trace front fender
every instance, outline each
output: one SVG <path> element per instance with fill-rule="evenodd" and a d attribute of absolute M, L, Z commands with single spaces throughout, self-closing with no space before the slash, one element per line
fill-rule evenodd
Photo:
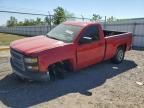
<path fill-rule="evenodd" d="M 46 51 L 45 51 L 40 54 L 39 54 L 38 58 L 39 62 L 38 60 L 39 64 L 39 70 L 42 72 L 46 72 L 48 70 L 48 66 L 57 62 L 63 61 L 65 60 L 69 60 L 74 68 L 75 68 L 76 62 L 76 49 L 74 45 L 67 45 L 65 46 L 64 46 L 56 48 Z"/>

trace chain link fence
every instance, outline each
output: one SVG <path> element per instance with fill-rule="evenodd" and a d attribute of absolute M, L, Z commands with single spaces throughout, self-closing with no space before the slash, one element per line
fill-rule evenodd
<path fill-rule="evenodd" d="M 104 20 L 99 20 L 98 23 L 99 21 L 102 25 L 104 29 L 116 31 L 128 32 L 132 32 L 133 34 L 133 46 L 136 47 L 140 47 L 144 48 L 144 18 L 126 19 L 120 19 L 116 21 L 109 23 L 110 22 L 106 22 L 106 16 Z M 14 15 L 17 14 L 21 15 L 25 18 L 29 18 L 36 19 L 37 16 L 43 19 L 46 17 L 48 17 L 50 22 L 48 23 L 44 23 L 36 25 L 30 26 L 17 26 L 11 27 L 1 26 L 0 28 L 0 32 L 7 33 L 23 35 L 28 36 L 42 35 L 47 33 L 48 32 L 53 28 L 56 26 L 53 22 L 53 15 L 38 14 L 28 13 L 10 12 L 11 17 L 12 16 L 16 16 Z M 91 21 L 96 22 L 89 18 L 86 18 L 82 16 L 83 17 L 67 17 L 65 21 Z M 0 12 L 1 14 L 1 10 Z M 3 11 L 2 13 L 4 13 Z M 33 17 L 30 17 L 31 16 Z"/>
<path fill-rule="evenodd" d="M 110 24 L 107 24 L 103 27 L 108 30 L 120 31 L 125 32 L 129 32 L 133 33 L 133 47 L 139 47 L 144 48 L 144 18 L 138 18 L 136 19 L 124 19 L 120 21 L 114 22 Z"/>
<path fill-rule="evenodd" d="M 51 15 L 50 12 L 47 16 L 47 14 L 29 13 L 20 12 L 10 11 L 0 11 L 0 15 L 1 14 L 0 18 L 7 19 L 3 25 L 4 26 L 0 26 L 0 32 L 7 33 L 23 35 L 28 36 L 42 35 L 47 33 L 53 28 L 57 25 L 54 24 L 54 15 Z M 41 21 L 40 23 L 34 25 L 28 26 L 30 25 L 25 26 L 25 25 L 20 26 L 18 25 L 19 26 L 14 26 L 8 27 L 6 24 L 9 19 L 12 15 L 13 17 L 17 19 L 14 20 L 17 20 L 18 17 L 19 22 L 24 22 L 26 20 L 31 20 L 29 21 L 36 20 L 37 20 L 38 17 Z M 65 16 L 64 21 L 84 21 L 82 22 L 89 21 L 93 21 L 89 18 L 86 18 L 82 16 L 80 17 L 66 17 Z M 44 22 L 45 19 L 46 17 L 48 21 Z M 63 17 L 59 17 L 57 18 L 61 18 Z"/>

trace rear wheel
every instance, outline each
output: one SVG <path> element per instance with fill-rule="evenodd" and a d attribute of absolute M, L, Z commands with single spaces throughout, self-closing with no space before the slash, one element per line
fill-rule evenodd
<path fill-rule="evenodd" d="M 123 47 L 119 47 L 117 50 L 116 55 L 112 58 L 112 62 L 117 64 L 121 63 L 124 59 L 125 53 L 125 51 Z"/>

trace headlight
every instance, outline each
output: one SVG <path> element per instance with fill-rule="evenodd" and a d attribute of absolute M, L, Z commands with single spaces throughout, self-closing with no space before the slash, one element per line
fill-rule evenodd
<path fill-rule="evenodd" d="M 30 70 L 35 71 L 33 70 L 37 71 L 38 70 L 38 66 L 27 66 L 27 69 Z"/>
<path fill-rule="evenodd" d="M 36 58 L 26 58 L 24 59 L 25 63 L 37 63 L 38 61 L 38 59 Z"/>
<path fill-rule="evenodd" d="M 38 63 L 38 59 L 37 58 L 33 58 L 27 57 L 28 58 L 24 58 L 25 66 L 27 69 L 27 70 L 32 71 L 38 71 L 39 69 Z"/>

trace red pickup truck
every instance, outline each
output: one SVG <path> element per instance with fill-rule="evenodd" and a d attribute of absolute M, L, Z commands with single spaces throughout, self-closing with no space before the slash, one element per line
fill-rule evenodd
<path fill-rule="evenodd" d="M 62 77 L 63 79 L 63 73 L 65 72 L 78 70 L 89 66 L 90 65 L 94 64 L 110 59 L 115 63 L 120 63 L 123 61 L 124 57 L 126 51 L 131 49 L 132 41 L 132 34 L 130 33 L 113 31 L 103 30 L 100 24 L 99 23 L 85 22 L 64 22 L 53 29 L 46 35 L 36 36 L 14 41 L 10 44 L 11 54 L 11 65 L 14 73 L 21 78 L 23 78 L 35 80 L 52 80 L 58 77 Z"/>

